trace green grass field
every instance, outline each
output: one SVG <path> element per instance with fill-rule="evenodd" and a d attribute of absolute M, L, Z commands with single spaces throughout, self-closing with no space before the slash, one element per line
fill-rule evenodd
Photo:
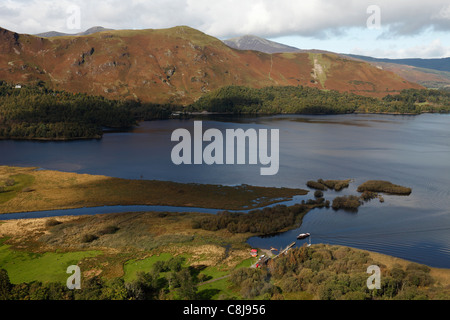
<path fill-rule="evenodd" d="M 220 268 L 214 267 L 208 267 L 206 268 L 200 272 L 200 274 L 211 279 L 216 279 L 224 276 L 228 274 L 229 274 L 229 270 L 221 270 Z"/>
<path fill-rule="evenodd" d="M 198 289 L 199 296 L 203 299 L 212 299 L 210 300 L 225 299 L 229 300 L 234 299 L 241 299 L 240 295 L 236 292 L 231 289 L 229 284 L 228 277 L 217 281 L 200 286 Z"/>
<path fill-rule="evenodd" d="M 234 292 L 230 287 L 230 284 L 228 278 L 220 279 L 220 278 L 228 276 L 232 270 L 218 267 L 206 267 L 198 273 L 198 277 L 203 277 L 213 282 L 200 285 L 198 288 L 199 295 L 204 299 L 217 299 L 221 297 L 234 298 L 241 298 L 238 293 Z M 144 259 L 138 260 L 133 259 L 128 261 L 124 264 L 124 274 L 123 278 L 125 282 L 131 282 L 135 280 L 138 272 L 150 272 L 154 264 L 158 261 L 167 261 L 174 257 L 171 253 L 162 253 L 161 254 L 152 256 Z M 236 266 L 235 269 L 239 268 L 250 267 L 254 260 L 255 259 L 246 259 Z M 190 265 L 187 262 L 188 255 L 180 255 L 186 259 L 182 267 L 187 267 Z M 214 279 L 219 279 L 215 282 Z"/>
<path fill-rule="evenodd" d="M 154 264 L 158 261 L 163 261 L 163 262 L 167 261 L 173 257 L 173 255 L 169 253 L 162 253 L 159 255 L 154 255 L 148 258 L 140 260 L 135 260 L 135 259 L 127 261 L 124 265 L 124 274 L 123 278 L 126 282 L 130 282 L 136 279 L 137 272 L 150 272 Z"/>
<path fill-rule="evenodd" d="M 14 180 L 14 185 L 12 186 L 7 186 L 3 187 L 3 192 L 0 192 L 0 204 L 4 203 L 15 197 L 17 193 L 22 192 L 22 190 L 31 186 L 35 180 L 35 179 L 32 175 L 26 174 L 16 174 L 9 177 Z M 1 180 L 0 179 L 0 188 L 3 184 Z"/>
<path fill-rule="evenodd" d="M 199 273 L 212 278 L 209 280 L 220 279 L 219 280 L 208 283 L 203 284 L 198 287 L 199 296 L 203 299 L 211 299 L 215 300 L 220 299 L 242 299 L 239 293 L 234 291 L 231 287 L 228 277 L 221 279 L 220 278 L 224 277 L 230 274 L 233 270 L 221 270 L 218 268 L 212 267 L 208 267 Z M 241 268 L 248 268 L 255 262 L 255 258 L 249 258 L 244 260 L 235 267 L 234 270 Z"/>
<path fill-rule="evenodd" d="M 257 259 L 255 258 L 250 258 L 245 260 L 244 260 L 239 264 L 236 266 L 236 269 L 244 267 L 247 268 L 254 264 L 255 263 Z"/>
<path fill-rule="evenodd" d="M 101 251 L 86 251 L 62 253 L 54 252 L 49 252 L 42 254 L 18 251 L 11 249 L 9 245 L 5 245 L 2 240 L 0 243 L 0 269 L 4 269 L 8 271 L 10 279 L 13 284 L 27 283 L 35 281 L 48 282 L 58 282 L 65 283 L 67 279 L 70 275 L 66 273 L 67 267 L 71 265 L 77 265 L 83 259 L 89 257 L 93 257 L 101 254 Z"/>

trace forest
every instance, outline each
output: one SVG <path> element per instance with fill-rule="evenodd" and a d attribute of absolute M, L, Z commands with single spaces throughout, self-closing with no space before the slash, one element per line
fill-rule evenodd
<path fill-rule="evenodd" d="M 268 235 L 279 232 L 286 228 L 291 228 L 300 222 L 303 217 L 309 210 L 311 205 L 316 205 L 316 201 L 312 200 L 309 207 L 307 204 L 297 204 L 292 206 L 278 205 L 250 211 L 249 213 L 225 211 L 209 217 L 194 221 L 191 227 L 211 231 L 215 231 L 225 229 L 232 233 L 252 233 L 264 235 Z"/>
<path fill-rule="evenodd" d="M 414 89 L 407 89 L 396 95 L 388 95 L 381 99 L 362 96 L 351 93 L 320 89 L 300 86 L 268 87 L 257 89 L 239 86 L 228 86 L 206 94 L 187 108 L 191 111 L 204 111 L 241 114 L 277 114 L 281 113 L 294 114 L 334 114 L 357 113 L 394 113 L 417 114 L 428 112 L 450 112 L 450 92 L 442 90 Z"/>
<path fill-rule="evenodd" d="M 345 247 L 322 245 L 309 246 L 291 249 L 288 254 L 269 261 L 267 267 L 260 269 L 238 269 L 231 274 L 230 281 L 236 290 L 239 290 L 242 296 L 247 299 L 254 299 L 261 296 L 267 299 L 284 299 L 288 298 L 299 299 L 340 300 L 408 300 L 447 299 L 450 293 L 448 289 L 444 291 L 432 276 L 429 267 L 411 262 L 405 266 L 395 264 L 390 267 L 385 266 L 373 260 L 368 253 Z M 378 265 L 381 269 L 381 289 L 369 290 L 366 281 L 368 277 L 366 270 L 369 265 Z"/>
<path fill-rule="evenodd" d="M 142 103 L 138 101 L 129 100 L 123 101 L 109 100 L 103 97 L 77 93 L 77 94 L 47 89 L 43 83 L 32 86 L 23 86 L 19 88 L 0 80 L 0 138 L 7 139 L 31 139 L 54 140 L 64 140 L 86 138 L 101 138 L 105 127 L 110 128 L 128 128 L 136 125 L 138 120 L 167 119 L 172 113 L 171 106 L 167 106 Z"/>
<path fill-rule="evenodd" d="M 426 112 L 450 112 L 450 92 L 445 90 L 411 89 L 405 90 L 396 95 L 388 95 L 381 99 L 361 96 L 352 93 L 340 92 L 300 86 L 268 87 L 257 89 L 239 86 L 228 86 L 206 94 L 189 106 L 165 105 L 146 103 L 136 100 L 110 100 L 103 97 L 79 93 L 51 90 L 42 82 L 17 88 L 13 85 L 0 80 L 0 139 L 23 139 L 64 140 L 90 138 L 101 138 L 105 128 L 127 129 L 137 125 L 139 121 L 171 118 L 174 111 L 184 118 L 192 112 L 206 111 L 218 113 L 247 114 L 334 114 L 357 113 L 389 113 L 418 114 Z"/>

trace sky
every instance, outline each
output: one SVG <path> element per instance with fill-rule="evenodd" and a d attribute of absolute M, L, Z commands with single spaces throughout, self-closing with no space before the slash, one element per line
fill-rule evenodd
<path fill-rule="evenodd" d="M 155 29 L 186 25 L 223 40 L 248 34 L 255 35 L 302 49 L 318 49 L 341 53 L 361 54 L 381 58 L 435 58 L 450 57 L 450 0 L 307 0 L 126 0 L 106 0 L 102 1 L 80 0 L 0 0 L 0 26 L 9 30 L 21 33 L 35 34 L 48 31 L 56 31 L 68 33 L 77 33 L 94 26 L 101 26 L 113 29 Z"/>

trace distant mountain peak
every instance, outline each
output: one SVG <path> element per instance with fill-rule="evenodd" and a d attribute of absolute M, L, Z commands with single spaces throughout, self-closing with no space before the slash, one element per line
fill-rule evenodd
<path fill-rule="evenodd" d="M 95 33 L 105 31 L 109 31 L 113 29 L 108 29 L 101 26 L 95 26 L 93 27 L 92 27 L 88 29 L 84 32 L 83 31 L 83 35 L 87 35 Z"/>
<path fill-rule="evenodd" d="M 69 34 L 55 31 L 51 31 L 42 33 L 36 34 L 36 36 L 43 37 L 49 37 L 68 36 L 82 36 L 89 35 L 100 32 L 113 30 L 114 29 L 109 29 L 99 26 L 95 26 L 86 30 L 86 31 L 74 34 Z"/>
<path fill-rule="evenodd" d="M 251 35 L 245 35 L 243 36 L 229 39 L 223 41 L 226 45 L 235 49 L 244 50 L 249 50 L 258 51 L 271 54 L 274 53 L 293 52 L 297 52 L 301 51 L 300 49 L 269 40 L 257 36 Z"/>

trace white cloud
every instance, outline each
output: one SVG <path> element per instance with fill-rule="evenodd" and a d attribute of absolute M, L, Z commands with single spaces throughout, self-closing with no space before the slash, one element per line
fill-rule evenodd
<path fill-rule="evenodd" d="M 247 33 L 273 37 L 293 34 L 307 36 L 322 35 L 326 32 L 349 27 L 358 27 L 365 28 L 368 15 L 366 11 L 369 5 L 377 3 L 381 10 L 382 23 L 389 26 L 389 32 L 393 34 L 406 34 L 419 32 L 430 27 L 442 30 L 450 30 L 450 7 L 447 0 L 429 0 L 425 3 L 418 0 L 401 0 L 397 1 L 387 0 L 342 0 L 338 1 L 330 0 L 297 1 L 287 0 L 154 0 L 150 1 L 138 0 L 121 1 L 117 0 L 94 1 L 82 0 L 21 0 L 2 0 L 1 4 L 0 25 L 11 28 L 19 32 L 33 33 L 47 31 L 48 26 L 55 30 L 65 31 L 66 8 L 74 4 L 81 7 L 83 19 L 82 24 L 86 27 L 97 25 L 119 28 L 158 28 L 179 25 L 189 25 L 218 37 L 240 35 Z M 39 26 L 30 27 L 29 20 L 37 21 Z"/>
<path fill-rule="evenodd" d="M 300 36 L 326 40 L 342 39 L 352 30 L 358 30 L 362 35 L 368 34 L 367 23 L 369 16 L 366 9 L 371 5 L 378 5 L 381 10 L 381 26 L 383 31 L 380 36 L 379 40 L 397 39 L 402 42 L 402 37 L 412 37 L 432 31 L 450 32 L 450 6 L 447 0 L 395 0 L 311 0 L 307 1 L 287 0 L 110 0 L 99 1 L 78 0 L 0 0 L 0 26 L 17 32 L 34 34 L 52 30 L 71 33 L 76 31 L 67 29 L 67 8 L 72 5 L 78 5 L 81 9 L 81 29 L 85 30 L 93 26 L 100 26 L 116 29 L 166 28 L 179 25 L 187 25 L 221 39 L 248 34 L 252 34 L 268 38 L 291 36 Z M 422 49 L 423 52 L 430 55 L 436 52 L 448 52 L 445 46 L 441 44 L 441 48 L 437 47 L 433 50 Z M 400 49 L 401 54 L 408 54 L 405 49 Z"/>

